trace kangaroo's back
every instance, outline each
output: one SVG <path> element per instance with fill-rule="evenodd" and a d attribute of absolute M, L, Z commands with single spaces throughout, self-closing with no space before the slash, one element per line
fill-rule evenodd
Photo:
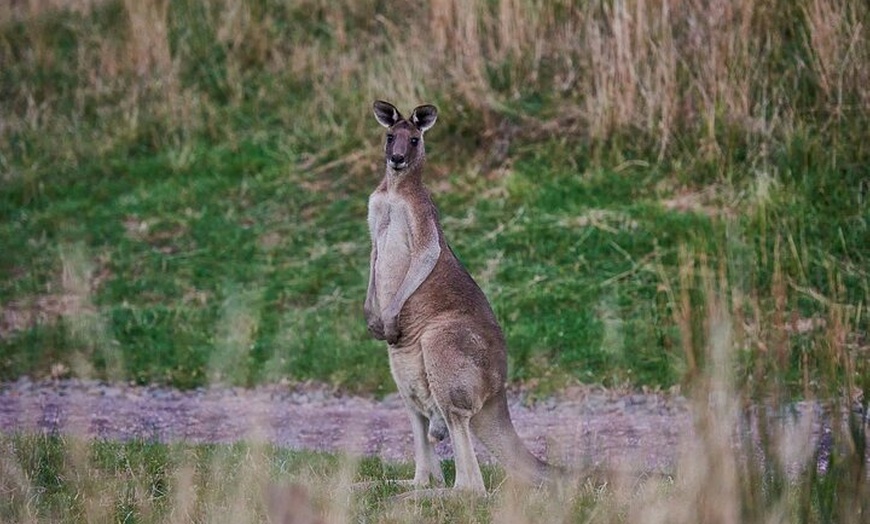
<path fill-rule="evenodd" d="M 407 323 L 424 323 L 439 320 L 454 321 L 461 317 L 464 322 L 476 324 L 480 330 L 487 330 L 494 343 L 480 349 L 496 355 L 502 355 L 505 364 L 497 363 L 498 367 L 504 367 L 506 372 L 506 360 L 503 334 L 489 303 L 484 293 L 467 269 L 463 265 L 447 242 L 441 226 L 436 206 L 429 192 L 424 187 L 417 200 L 417 205 L 425 209 L 437 229 L 440 247 L 440 255 L 432 271 L 413 295 L 409 297 L 402 314 L 407 317 Z"/>

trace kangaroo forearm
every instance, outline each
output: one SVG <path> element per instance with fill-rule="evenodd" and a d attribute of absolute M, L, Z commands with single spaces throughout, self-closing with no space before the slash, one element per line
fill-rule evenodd
<path fill-rule="evenodd" d="M 370 259 L 370 269 L 368 286 L 364 306 L 364 311 L 366 315 L 366 320 L 369 321 L 369 315 L 376 312 L 380 314 L 380 307 L 378 304 L 376 286 L 376 274 L 377 252 L 376 247 L 373 247 Z"/>
<path fill-rule="evenodd" d="M 396 294 L 390 302 L 384 312 L 384 319 L 390 319 L 397 316 L 408 299 L 420 286 L 432 272 L 440 256 L 441 248 L 436 244 L 423 254 L 414 258 L 405 277 Z"/>
<path fill-rule="evenodd" d="M 384 330 L 384 323 L 381 314 L 377 291 L 377 273 L 376 269 L 377 259 L 377 246 L 373 245 L 371 256 L 369 282 L 364 307 L 364 315 L 368 331 L 375 339 L 384 340 L 386 337 Z"/>
<path fill-rule="evenodd" d="M 376 316 L 380 315 L 381 309 L 379 305 L 376 297 L 376 293 L 373 286 L 370 286 L 365 300 L 364 307 L 364 312 L 367 323 L 372 320 L 371 316 Z"/>

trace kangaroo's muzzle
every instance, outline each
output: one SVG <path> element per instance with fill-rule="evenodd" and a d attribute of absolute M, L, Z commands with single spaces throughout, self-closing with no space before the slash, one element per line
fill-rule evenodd
<path fill-rule="evenodd" d="M 399 154 L 392 154 L 389 159 L 389 165 L 392 169 L 397 170 L 404 169 L 407 165 L 406 156 Z"/>

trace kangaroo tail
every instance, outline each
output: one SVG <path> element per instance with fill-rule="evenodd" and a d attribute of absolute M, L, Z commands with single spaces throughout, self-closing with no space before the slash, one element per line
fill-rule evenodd
<path fill-rule="evenodd" d="M 561 476 L 559 469 L 538 458 L 530 452 L 518 435 L 512 423 L 505 395 L 501 393 L 493 396 L 486 402 L 480 411 L 471 418 L 470 422 L 472 430 L 477 437 L 503 465 L 510 474 L 514 474 L 529 482 L 538 485 L 556 480 Z"/>

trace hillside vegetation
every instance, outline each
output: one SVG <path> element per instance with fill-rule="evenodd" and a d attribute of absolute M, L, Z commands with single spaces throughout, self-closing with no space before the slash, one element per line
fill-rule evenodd
<path fill-rule="evenodd" d="M 686 382 L 701 366 L 705 315 L 697 291 L 704 267 L 719 276 L 738 330 L 735 355 L 745 376 L 779 373 L 799 391 L 830 390 L 854 379 L 867 360 L 870 154 L 870 45 L 867 4 L 856 1 L 455 2 L 204 1 L 34 0 L 0 7 L 0 170 L 2 345 L 0 376 L 69 374 L 192 387 L 214 381 L 243 385 L 280 379 L 325 381 L 356 391 L 392 389 L 382 345 L 367 338 L 361 312 L 367 276 L 366 197 L 382 175 L 379 128 L 370 113 L 373 98 L 389 99 L 407 110 L 422 101 L 437 103 L 442 117 L 429 136 L 428 183 L 435 193 L 448 239 L 491 299 L 508 337 L 512 380 L 549 390 L 573 381 L 664 387 Z"/>

